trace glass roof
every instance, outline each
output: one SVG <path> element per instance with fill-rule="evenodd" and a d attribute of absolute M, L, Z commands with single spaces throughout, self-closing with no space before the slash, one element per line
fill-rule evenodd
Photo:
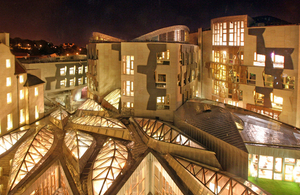
<path fill-rule="evenodd" d="M 201 149 L 205 149 L 205 148 L 191 140 L 187 137 L 183 135 L 179 132 L 168 125 L 159 121 L 151 119 L 139 118 L 135 118 L 136 121 L 139 125 L 147 134 L 149 136 L 157 140 L 170 143 L 186 146 L 193 147 Z"/>
<path fill-rule="evenodd" d="M 7 135 L 1 136 L 0 139 L 0 155 L 7 151 L 8 150 L 27 132 L 27 130 L 24 131 L 20 131 L 15 133 L 11 133 Z"/>
<path fill-rule="evenodd" d="M 126 146 L 123 145 L 119 142 L 112 139 L 109 139 L 103 146 L 96 159 L 94 162 L 92 176 L 93 194 L 96 195 L 100 195 L 104 194 L 114 181 L 120 173 L 124 167 L 128 158 L 128 152 Z"/>
<path fill-rule="evenodd" d="M 76 159 L 80 159 L 90 146 L 92 143 L 94 139 L 93 136 L 90 135 L 79 131 L 69 130 L 67 130 L 65 136 L 64 141 L 66 145 L 71 152 L 71 153 Z"/>
<path fill-rule="evenodd" d="M 84 117 L 74 117 L 72 120 L 73 123 L 83 125 L 95 126 L 102 127 L 117 128 L 121 128 L 126 129 L 126 128 L 119 120 L 111 118 L 105 118 L 98 116 L 86 116 Z"/>
<path fill-rule="evenodd" d="M 121 90 L 119 89 L 117 89 L 113 91 L 106 96 L 105 97 L 104 99 L 117 109 L 119 108 L 119 104 L 121 95 Z"/>
<path fill-rule="evenodd" d="M 51 116 L 56 119 L 59 120 L 61 120 L 61 115 L 63 120 L 64 119 L 68 116 L 68 113 L 62 109 L 59 109 L 57 110 L 53 112 L 52 112 L 50 116 Z"/>
<path fill-rule="evenodd" d="M 97 111 L 104 111 L 104 110 L 98 103 L 91 99 L 88 99 L 77 109 L 82 110 Z"/>
<path fill-rule="evenodd" d="M 30 137 L 20 145 L 16 153 L 15 154 L 10 175 L 10 178 L 9 183 L 10 189 L 14 188 L 30 171 L 30 170 L 36 166 L 39 162 L 47 153 L 51 147 L 53 143 L 54 139 L 54 135 L 52 131 L 52 130 L 47 129 L 44 127 L 36 134 L 35 134 Z"/>
<path fill-rule="evenodd" d="M 246 194 L 251 195 L 257 195 L 255 194 L 266 195 L 260 189 L 253 184 L 247 181 L 245 179 L 243 183 L 242 183 L 225 175 L 211 170 L 190 162 L 179 158 L 176 158 L 177 161 L 199 181 L 208 188 L 215 194 L 224 195 L 231 194 L 238 195 L 242 195 Z"/>

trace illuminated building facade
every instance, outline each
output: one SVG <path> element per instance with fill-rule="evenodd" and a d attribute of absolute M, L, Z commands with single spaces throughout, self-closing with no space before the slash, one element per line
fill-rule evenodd
<path fill-rule="evenodd" d="M 202 32 L 203 62 L 202 96 L 206 98 L 244 108 L 251 110 L 300 128 L 299 116 L 300 112 L 297 80 L 298 76 L 299 38 L 299 26 L 284 23 L 280 25 L 271 25 L 255 22 L 259 19 L 254 20 L 246 15 L 217 18 L 211 21 L 211 30 Z"/>
<path fill-rule="evenodd" d="M 0 66 L 2 78 L 0 82 L 2 92 L 0 96 L 1 103 L 0 126 L 0 135 L 6 134 L 8 132 L 26 124 L 30 124 L 44 116 L 44 82 L 40 79 L 33 75 L 28 73 L 26 69 L 15 57 L 10 51 L 9 44 L 9 33 L 1 33 L 0 36 L 1 40 L 0 47 L 1 56 L 0 54 Z"/>
<path fill-rule="evenodd" d="M 45 81 L 44 91 L 46 96 L 51 97 L 55 94 L 73 90 L 76 89 L 81 89 L 86 86 L 87 80 L 86 73 L 88 72 L 88 68 L 86 59 L 86 55 L 75 55 L 73 56 L 64 56 L 52 57 L 35 60 L 22 60 L 24 66 L 37 76 L 38 76 Z M 81 99 L 81 97 L 74 97 L 77 99 Z M 40 70 L 38 73 L 34 70 Z"/>
<path fill-rule="evenodd" d="M 106 40 L 103 34 L 95 33 L 88 46 L 88 62 L 90 71 L 88 74 L 88 87 L 90 98 L 100 100 L 103 96 L 116 89 L 120 89 L 121 100 L 120 107 L 121 113 L 131 115 L 149 117 L 153 118 L 158 117 L 169 122 L 173 120 L 173 111 L 177 109 L 182 103 L 189 99 L 198 95 L 198 78 L 200 65 L 199 62 L 199 50 L 197 45 L 189 44 L 189 29 L 185 26 L 173 26 L 155 31 L 137 38 L 129 42 L 126 42 L 114 39 L 110 39 L 105 42 L 96 40 Z M 104 38 L 99 38 L 99 34 L 103 36 Z"/>

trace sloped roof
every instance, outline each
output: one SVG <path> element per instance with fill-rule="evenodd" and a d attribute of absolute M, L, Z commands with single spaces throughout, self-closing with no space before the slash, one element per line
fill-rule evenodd
<path fill-rule="evenodd" d="M 246 148 L 242 138 L 237 128 L 231 113 L 223 108 L 217 106 L 209 105 L 210 110 L 209 108 L 206 112 L 205 108 L 207 105 L 203 103 L 195 101 L 188 101 L 178 109 L 175 113 L 176 116 L 187 123 L 194 126 L 201 130 L 238 148 L 246 152 L 248 152 Z"/>
<path fill-rule="evenodd" d="M 45 83 L 45 82 L 41 80 L 41 79 L 34 75 L 28 74 L 27 75 L 27 79 L 24 85 L 24 86 L 28 87 L 40 84 Z"/>
<path fill-rule="evenodd" d="M 15 59 L 15 74 L 19 74 L 26 73 L 26 69 L 16 57 Z"/>

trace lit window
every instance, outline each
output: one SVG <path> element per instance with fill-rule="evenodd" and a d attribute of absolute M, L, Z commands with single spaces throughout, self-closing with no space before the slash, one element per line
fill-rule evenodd
<path fill-rule="evenodd" d="M 85 84 L 89 82 L 87 82 L 87 77 L 85 77 Z"/>
<path fill-rule="evenodd" d="M 270 98 L 271 98 L 272 108 L 273 108 L 277 109 L 282 110 L 283 102 L 283 98 L 275 95 L 272 94 L 274 93 L 271 93 Z"/>
<path fill-rule="evenodd" d="M 134 96 L 134 92 L 133 88 L 134 90 L 133 85 L 133 81 L 123 81 L 123 95 L 128 96 Z"/>
<path fill-rule="evenodd" d="M 126 108 L 133 108 L 134 107 L 134 103 L 132 102 L 123 102 L 123 107 Z"/>
<path fill-rule="evenodd" d="M 25 121 L 24 109 L 21 109 L 20 112 L 20 124 L 24 123 Z"/>
<path fill-rule="evenodd" d="M 275 172 L 281 173 L 282 171 L 282 158 L 275 158 Z"/>
<path fill-rule="evenodd" d="M 254 52 L 254 60 L 253 65 L 256 66 L 260 66 L 264 67 L 265 65 L 266 56 L 261 54 L 256 54 L 258 53 Z"/>
<path fill-rule="evenodd" d="M 8 114 L 7 117 L 7 130 L 11 130 L 13 127 L 13 121 L 12 114 Z"/>
<path fill-rule="evenodd" d="M 11 86 L 11 77 L 7 77 L 6 80 L 6 86 Z"/>
<path fill-rule="evenodd" d="M 69 74 L 71 75 L 75 75 L 75 71 L 76 67 L 74 66 L 75 67 L 70 67 L 69 70 Z"/>
<path fill-rule="evenodd" d="M 20 90 L 20 98 L 21 100 L 24 99 L 24 90 Z"/>
<path fill-rule="evenodd" d="M 12 101 L 12 93 L 7 93 L 7 104 L 10 104 Z"/>
<path fill-rule="evenodd" d="M 23 75 L 20 75 L 19 80 L 20 83 L 23 83 L 24 82 L 24 78 Z"/>
<path fill-rule="evenodd" d="M 74 79 L 70 79 L 70 87 L 75 85 Z"/>
<path fill-rule="evenodd" d="M 78 74 L 83 74 L 83 66 L 79 66 L 81 67 L 78 67 Z"/>
<path fill-rule="evenodd" d="M 274 79 L 275 78 L 271 75 L 270 75 L 263 73 L 264 85 L 264 86 L 269 87 L 273 87 Z"/>
<path fill-rule="evenodd" d="M 164 96 L 157 97 L 157 109 L 161 109 L 164 110 L 169 109 L 169 100 L 170 102 L 169 97 L 169 95 L 167 94 L 168 95 Z"/>
<path fill-rule="evenodd" d="M 284 162 L 285 160 L 285 163 L 295 163 L 296 162 L 294 158 L 285 158 Z"/>
<path fill-rule="evenodd" d="M 264 94 L 258 93 L 257 94 L 254 90 L 254 94 L 255 104 L 262 105 L 264 105 Z"/>
<path fill-rule="evenodd" d="M 38 96 L 38 87 L 35 87 L 35 94 L 34 92 L 35 96 Z"/>
<path fill-rule="evenodd" d="M 10 59 L 6 59 L 6 68 L 10 68 L 11 67 L 11 63 Z"/>
<path fill-rule="evenodd" d="M 38 119 L 39 117 L 38 106 L 36 104 L 35 109 L 35 119 Z"/>
<path fill-rule="evenodd" d="M 292 165 L 286 164 L 285 167 L 285 179 L 284 177 L 285 181 L 292 181 L 293 180 L 293 176 L 294 166 Z"/>
<path fill-rule="evenodd" d="M 170 65 L 170 60 L 169 62 L 170 58 L 170 51 L 168 50 L 164 52 L 157 53 L 157 64 L 160 65 Z"/>
<path fill-rule="evenodd" d="M 66 79 L 60 81 L 60 85 L 61 87 L 65 87 L 66 85 Z"/>
<path fill-rule="evenodd" d="M 134 73 L 134 56 L 126 55 L 128 56 L 123 56 L 123 74 L 129 75 L 133 75 Z"/>
<path fill-rule="evenodd" d="M 89 72 L 88 71 L 88 66 L 85 66 L 85 73 Z"/>
<path fill-rule="evenodd" d="M 247 84 L 251 84 L 255 85 L 256 83 L 256 74 L 250 73 L 249 72 L 247 80 Z"/>
<path fill-rule="evenodd" d="M 273 64 L 273 68 L 279 68 L 283 69 L 284 67 L 284 56 L 280 55 L 276 55 L 273 51 L 273 53 L 271 53 L 271 57 Z"/>
<path fill-rule="evenodd" d="M 83 79 L 82 78 L 78 78 L 78 85 L 82 85 L 83 83 Z"/>
<path fill-rule="evenodd" d="M 266 156 L 260 155 L 259 162 L 259 178 L 261 178 L 272 179 L 273 171 L 272 172 L 273 168 L 273 156 Z"/>
<path fill-rule="evenodd" d="M 295 79 L 295 77 L 293 76 L 288 76 L 284 75 L 283 77 L 282 75 L 282 78 L 284 89 L 294 89 Z"/>
<path fill-rule="evenodd" d="M 66 65 L 64 68 L 60 68 L 60 76 L 65 76 L 66 74 L 66 67 L 67 69 Z"/>

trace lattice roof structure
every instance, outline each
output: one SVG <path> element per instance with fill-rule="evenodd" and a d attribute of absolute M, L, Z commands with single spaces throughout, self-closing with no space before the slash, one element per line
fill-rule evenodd
<path fill-rule="evenodd" d="M 13 133 L 8 134 L 0 137 L 0 155 L 9 150 L 18 140 L 22 138 L 22 136 L 28 131 L 26 130 L 22 131 L 21 131 Z"/>
<path fill-rule="evenodd" d="M 81 106 L 79 106 L 78 110 L 82 110 L 97 111 L 104 111 L 104 110 L 101 105 L 98 104 L 98 103 L 91 99 L 87 99 Z"/>
<path fill-rule="evenodd" d="M 113 91 L 103 98 L 105 99 L 105 100 L 118 110 L 119 109 L 119 105 L 121 97 L 121 90 L 119 89 L 117 89 Z"/>

